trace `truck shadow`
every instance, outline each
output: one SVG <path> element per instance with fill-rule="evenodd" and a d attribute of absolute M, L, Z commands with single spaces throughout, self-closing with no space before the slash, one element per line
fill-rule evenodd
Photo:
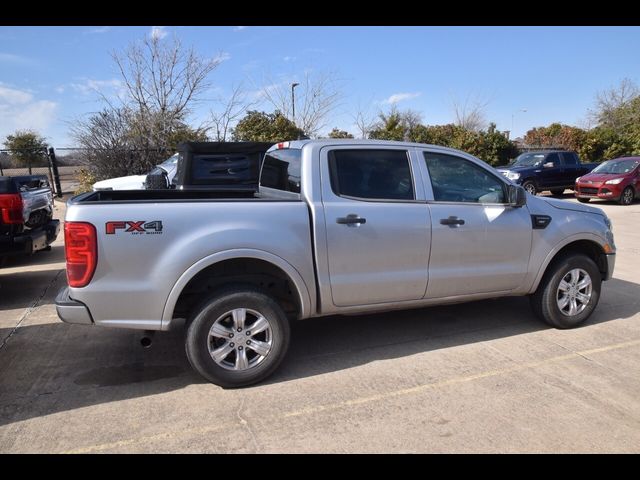
<path fill-rule="evenodd" d="M 172 392 L 196 384 L 207 384 L 191 368 L 184 352 L 182 330 L 156 334 L 152 348 L 144 349 L 140 346 L 140 332 L 87 327 L 56 322 L 39 325 L 32 325 L 19 328 L 9 336 L 8 329 L 0 329 L 0 338 L 10 337 L 0 349 L 0 426 L 28 419 L 100 404 Z M 337 316 L 306 320 L 293 325 L 291 348 L 282 365 L 272 377 L 251 389 L 278 389 L 278 384 L 357 367 L 371 362 L 407 357 L 415 354 L 536 332 L 548 328 L 532 315 L 526 298 L 513 297 L 454 305 L 358 316 Z M 640 311 L 640 284 L 614 279 L 605 284 L 601 304 L 583 328 L 631 317 Z M 212 395 L 225 395 L 230 393 L 211 385 Z"/>

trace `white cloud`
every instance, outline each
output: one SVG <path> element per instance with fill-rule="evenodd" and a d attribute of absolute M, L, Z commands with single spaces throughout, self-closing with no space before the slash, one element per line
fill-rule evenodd
<path fill-rule="evenodd" d="M 407 100 L 415 98 L 421 95 L 421 92 L 416 92 L 412 93 L 397 93 L 393 94 L 382 102 L 388 104 L 395 104 Z"/>
<path fill-rule="evenodd" d="M 232 30 L 237 31 L 241 31 L 249 27 L 245 26 L 236 26 L 232 28 L 234 29 Z"/>
<path fill-rule="evenodd" d="M 167 27 L 163 26 L 152 26 L 150 34 L 150 37 L 155 40 L 155 39 L 160 40 L 164 38 L 169 34 L 166 30 Z"/>
<path fill-rule="evenodd" d="M 31 59 L 22 56 L 9 53 L 0 52 L 0 63 L 8 63 L 24 65 L 31 65 L 34 63 Z"/>
<path fill-rule="evenodd" d="M 68 85 L 77 92 L 83 95 L 89 95 L 98 92 L 105 93 L 106 90 L 112 89 L 118 91 L 123 90 L 124 86 L 122 81 L 118 79 L 99 80 L 91 79 L 83 79 L 83 83 L 72 83 Z M 62 86 L 57 88 L 63 88 Z"/>
<path fill-rule="evenodd" d="M 230 59 L 231 59 L 231 54 L 227 52 L 220 52 L 215 58 L 214 56 L 214 60 L 220 63 L 221 63 Z"/>
<path fill-rule="evenodd" d="M 60 94 L 64 93 L 65 89 L 64 85 L 60 85 L 54 88 L 54 90 L 55 92 Z"/>
<path fill-rule="evenodd" d="M 17 130 L 32 129 L 44 134 L 54 120 L 58 104 L 49 100 L 37 100 L 31 92 L 20 90 L 0 84 L 0 116 L 3 120 L 0 126 L 0 137 L 4 137 L 8 134 Z"/>
<path fill-rule="evenodd" d="M 283 56 L 283 61 L 286 62 L 291 62 L 296 60 L 296 57 L 290 56 L 285 56 L 284 58 Z"/>
<path fill-rule="evenodd" d="M 33 100 L 33 96 L 31 93 L 7 87 L 0 84 L 0 104 L 7 105 L 22 105 L 28 103 Z"/>
<path fill-rule="evenodd" d="M 100 27 L 88 30 L 83 33 L 90 34 L 100 34 L 108 32 L 111 28 L 112 27 L 107 26 L 104 26 Z"/>

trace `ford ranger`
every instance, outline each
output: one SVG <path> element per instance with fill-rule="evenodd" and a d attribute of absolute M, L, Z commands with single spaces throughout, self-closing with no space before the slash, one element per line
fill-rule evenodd
<path fill-rule="evenodd" d="M 450 148 L 400 142 L 361 140 L 303 140 L 274 144 L 263 158 L 258 192 L 228 192 L 197 190 L 98 191 L 79 195 L 69 201 L 64 225 L 68 285 L 56 297 L 57 314 L 65 322 L 152 331 L 168 330 L 185 320 L 185 353 L 195 370 L 212 382 L 227 388 L 248 385 L 266 378 L 278 367 L 288 349 L 291 321 L 329 315 L 385 311 L 509 296 L 529 296 L 534 313 L 556 328 L 571 328 L 587 320 L 598 304 L 602 282 L 612 277 L 616 249 L 609 219 L 600 209 L 572 202 L 532 196 L 476 157 Z"/>

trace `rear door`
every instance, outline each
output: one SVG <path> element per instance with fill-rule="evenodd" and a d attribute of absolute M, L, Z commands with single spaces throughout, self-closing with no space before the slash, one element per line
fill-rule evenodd
<path fill-rule="evenodd" d="M 430 247 L 430 220 L 428 207 L 425 202 L 421 179 L 416 185 L 416 173 L 408 148 L 377 146 L 324 147 L 320 153 L 322 188 L 322 200 L 325 216 L 325 226 L 331 294 L 334 306 L 341 307 L 423 299 L 428 279 L 427 269 Z"/>
<path fill-rule="evenodd" d="M 573 152 L 563 152 L 562 155 L 563 171 L 562 175 L 563 179 L 562 185 L 567 186 L 574 186 L 576 178 L 580 176 L 579 165 L 577 155 Z"/>

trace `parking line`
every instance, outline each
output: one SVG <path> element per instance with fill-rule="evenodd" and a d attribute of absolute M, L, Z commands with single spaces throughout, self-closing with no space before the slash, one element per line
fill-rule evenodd
<path fill-rule="evenodd" d="M 639 339 L 586 350 L 575 352 L 538 361 L 529 362 L 502 369 L 497 369 L 436 382 L 424 384 L 413 387 L 388 392 L 324 405 L 319 405 L 285 413 L 281 415 L 274 416 L 273 420 L 309 415 L 330 410 L 334 410 L 346 407 L 418 393 L 433 389 L 459 384 L 529 369 L 544 365 L 567 360 L 586 357 L 595 354 L 640 345 Z M 190 434 L 202 434 L 217 431 L 225 428 L 242 426 L 240 422 L 227 422 L 208 427 L 182 430 L 135 438 L 114 442 L 84 447 L 61 452 L 62 453 L 87 453 L 106 450 L 156 440 L 169 439 Z"/>

